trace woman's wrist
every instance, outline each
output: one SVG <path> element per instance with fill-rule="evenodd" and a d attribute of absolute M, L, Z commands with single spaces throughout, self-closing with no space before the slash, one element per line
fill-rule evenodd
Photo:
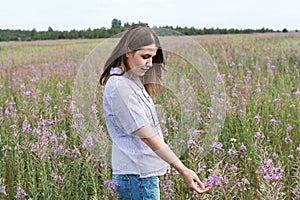
<path fill-rule="evenodd" d="M 174 161 L 176 162 L 171 163 L 171 166 L 175 168 L 179 173 L 183 175 L 187 173 L 189 169 L 178 159 L 179 160 Z"/>

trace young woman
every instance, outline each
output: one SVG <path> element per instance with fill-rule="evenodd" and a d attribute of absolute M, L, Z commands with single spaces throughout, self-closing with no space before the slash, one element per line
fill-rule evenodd
<path fill-rule="evenodd" d="M 199 193 L 203 193 L 209 190 L 209 186 L 202 183 L 199 179 L 195 172 L 185 166 L 172 151 L 164 141 L 153 101 L 162 89 L 161 84 L 161 74 L 163 69 L 164 61 L 163 52 L 157 35 L 148 27 L 142 24 L 138 24 L 129 28 L 124 34 L 108 59 L 105 65 L 104 70 L 100 78 L 100 84 L 105 85 L 103 98 L 104 112 L 107 128 L 112 141 L 112 160 L 113 180 L 116 184 L 115 188 L 118 198 L 122 199 L 147 200 L 160 200 L 159 183 L 159 176 L 165 174 L 170 165 L 176 169 L 183 177 L 189 187 Z"/>

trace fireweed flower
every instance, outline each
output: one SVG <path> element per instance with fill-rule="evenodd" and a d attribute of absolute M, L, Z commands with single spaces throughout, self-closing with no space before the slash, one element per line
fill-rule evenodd
<path fill-rule="evenodd" d="M 18 186 L 17 191 L 16 198 L 19 199 L 25 198 L 27 195 L 27 193 L 21 188 L 23 187 Z"/>
<path fill-rule="evenodd" d="M 0 186 L 0 193 L 5 194 L 3 195 L 7 196 L 6 190 L 6 186 Z"/>
<path fill-rule="evenodd" d="M 57 142 L 57 136 L 55 135 L 51 135 L 49 140 L 51 144 L 52 143 Z"/>
<path fill-rule="evenodd" d="M 256 138 L 260 139 L 264 139 L 264 137 L 265 137 L 263 133 L 257 132 L 256 131 L 255 136 Z"/>
<path fill-rule="evenodd" d="M 261 117 L 258 115 L 257 114 L 254 118 L 254 119 L 258 124 L 260 121 Z"/>
<path fill-rule="evenodd" d="M 228 154 L 230 155 L 234 155 L 238 154 L 238 153 L 235 148 L 232 148 L 228 150 Z"/>
<path fill-rule="evenodd" d="M 295 95 L 299 95 L 300 97 L 300 91 L 296 91 L 292 93 Z"/>
<path fill-rule="evenodd" d="M 285 138 L 285 142 L 288 144 L 292 142 L 292 141 L 289 135 L 288 134 Z"/>
<path fill-rule="evenodd" d="M 64 86 L 60 83 L 57 83 L 56 88 L 59 89 L 63 87 Z"/>
<path fill-rule="evenodd" d="M 163 194 L 165 194 L 161 197 L 164 199 L 168 199 L 172 198 L 172 197 L 174 193 L 173 188 L 172 190 L 172 186 L 174 182 L 172 180 L 169 180 L 165 181 L 165 182 L 161 184 L 163 190 Z"/>
<path fill-rule="evenodd" d="M 228 180 L 222 177 L 222 175 L 218 174 L 220 175 L 213 176 L 209 175 L 208 179 L 205 181 L 203 182 L 208 184 L 211 185 L 220 185 L 223 183 L 221 182 L 227 183 Z"/>
<path fill-rule="evenodd" d="M 281 121 L 275 119 L 271 119 L 270 122 L 271 125 L 277 125 L 281 123 Z"/>
<path fill-rule="evenodd" d="M 67 140 L 67 136 L 68 135 L 64 134 L 60 137 L 61 141 L 65 142 Z"/>
<path fill-rule="evenodd" d="M 194 73 L 193 72 L 189 72 L 188 76 L 190 77 L 188 78 L 192 78 L 190 79 L 194 78 Z"/>
<path fill-rule="evenodd" d="M 23 84 L 21 84 L 19 88 L 22 90 L 25 89 L 25 85 Z"/>
<path fill-rule="evenodd" d="M 52 172 L 50 176 L 53 178 L 51 179 L 57 182 L 63 181 L 62 180 L 61 176 L 57 175 L 53 172 Z"/>
<path fill-rule="evenodd" d="M 273 158 L 278 158 L 278 154 L 274 153 L 272 155 Z"/>
<path fill-rule="evenodd" d="M 206 165 L 201 165 L 203 166 L 199 166 L 199 168 L 196 173 L 199 174 L 205 170 L 206 169 Z"/>
<path fill-rule="evenodd" d="M 282 178 L 282 174 L 283 170 L 281 166 L 276 166 L 275 168 L 273 161 L 270 159 L 265 159 L 263 163 L 260 167 L 256 172 L 256 173 L 265 175 L 264 176 L 264 179 L 268 181 L 274 181 L 281 180 Z"/>
<path fill-rule="evenodd" d="M 300 188 L 294 188 L 292 191 L 293 194 L 299 197 L 300 197 Z"/>
<path fill-rule="evenodd" d="M 104 181 L 104 186 L 105 184 L 108 188 L 108 190 L 114 190 L 115 187 L 118 186 L 118 183 L 116 183 L 111 180 L 108 180 Z"/>
<path fill-rule="evenodd" d="M 26 91 L 24 92 L 25 96 L 29 97 L 31 95 L 31 91 Z"/>
<path fill-rule="evenodd" d="M 48 104 L 52 99 L 48 94 L 44 99 L 44 104 Z"/>
<path fill-rule="evenodd" d="M 259 88 L 258 88 L 254 91 L 257 93 L 261 93 L 261 89 Z"/>
<path fill-rule="evenodd" d="M 221 150 L 223 150 L 222 147 L 222 143 L 218 142 L 213 142 L 212 147 L 211 149 L 215 152 L 217 150 L 223 151 Z"/>
<path fill-rule="evenodd" d="M 240 147 L 240 151 L 243 152 L 247 151 L 247 148 L 243 143 Z"/>
<path fill-rule="evenodd" d="M 191 139 L 192 140 L 188 140 L 187 145 L 189 149 L 191 146 L 196 146 L 196 142 L 195 141 Z"/>
<path fill-rule="evenodd" d="M 237 182 L 237 187 L 240 188 L 241 191 L 244 191 L 242 190 L 246 191 L 247 189 L 245 186 L 250 184 L 251 183 L 247 180 L 249 179 L 243 178 L 242 177 L 241 181 Z"/>
<path fill-rule="evenodd" d="M 281 101 L 281 99 L 279 98 L 277 98 L 273 100 L 273 103 L 276 103 Z"/>
<path fill-rule="evenodd" d="M 25 120 L 22 124 L 22 132 L 29 132 L 30 131 L 30 127 L 31 127 L 30 123 L 29 123 L 26 121 Z"/>

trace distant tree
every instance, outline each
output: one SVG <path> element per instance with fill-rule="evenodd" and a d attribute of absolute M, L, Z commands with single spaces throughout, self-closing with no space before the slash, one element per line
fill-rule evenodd
<path fill-rule="evenodd" d="M 34 40 L 36 36 L 37 32 L 35 28 L 33 28 L 30 33 L 30 36 L 31 40 Z"/>
<path fill-rule="evenodd" d="M 48 27 L 48 32 L 53 32 L 53 30 L 51 26 Z"/>
<path fill-rule="evenodd" d="M 111 28 L 121 28 L 122 25 L 121 20 L 115 19 L 115 17 L 112 21 L 111 26 Z"/>
<path fill-rule="evenodd" d="M 125 24 L 124 22 L 124 27 L 126 28 L 130 27 L 130 25 L 127 21 Z"/>
<path fill-rule="evenodd" d="M 287 32 L 289 31 L 285 28 L 281 31 L 283 32 Z"/>

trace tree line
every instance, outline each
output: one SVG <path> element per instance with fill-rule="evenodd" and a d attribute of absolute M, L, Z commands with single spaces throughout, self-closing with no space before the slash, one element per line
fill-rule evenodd
<path fill-rule="evenodd" d="M 131 25 L 127 22 L 122 25 L 121 20 L 113 19 L 111 23 L 111 28 L 105 28 L 105 27 L 93 29 L 89 28 L 86 30 L 78 30 L 62 31 L 54 30 L 49 26 L 47 31 L 37 31 L 35 28 L 31 30 L 22 30 L 0 29 L 0 41 L 21 41 L 44 40 L 69 39 L 85 39 L 104 38 L 108 38 L 113 36 L 126 30 Z M 175 26 L 177 27 L 169 26 L 163 26 L 157 27 L 155 26 L 151 28 L 162 28 L 172 30 L 176 33 L 177 32 L 184 35 L 195 35 L 218 34 L 233 34 L 254 33 L 277 32 L 288 32 L 286 28 L 281 31 L 275 31 L 271 29 L 266 28 L 256 29 L 236 29 L 232 28 L 228 29 L 224 28 L 207 28 L 183 27 Z M 170 34 L 170 32 L 166 32 L 166 34 Z"/>

